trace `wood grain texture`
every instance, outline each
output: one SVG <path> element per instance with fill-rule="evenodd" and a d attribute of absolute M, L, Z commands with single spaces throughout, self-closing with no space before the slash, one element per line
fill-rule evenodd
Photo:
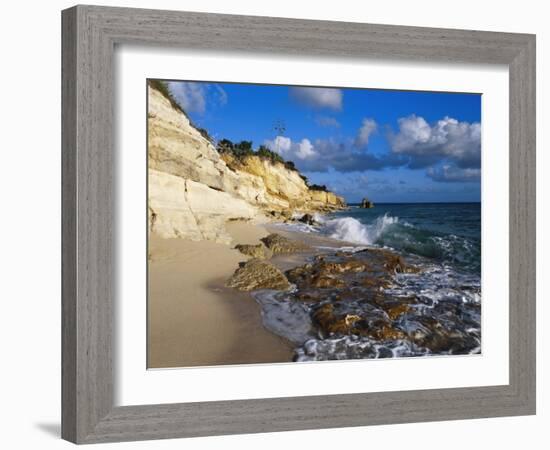
<path fill-rule="evenodd" d="M 535 39 L 533 35 L 320 21 L 85 6 L 79 6 L 63 11 L 62 29 L 63 129 L 62 147 L 63 263 L 62 299 L 63 393 L 62 436 L 71 442 L 85 443 L 246 433 L 529 414 L 535 413 Z M 113 173 L 115 159 L 113 113 L 113 46 L 123 43 L 179 47 L 203 51 L 257 52 L 304 57 L 403 59 L 417 61 L 506 64 L 510 73 L 510 384 L 503 386 L 212 402 L 113 407 L 113 331 L 115 264 L 113 228 L 116 208 Z"/>
<path fill-rule="evenodd" d="M 112 43 L 107 35 L 95 26 L 84 8 L 74 8 L 64 13 L 63 24 L 63 78 L 67 95 L 64 99 L 63 111 L 63 159 L 66 163 L 63 167 L 63 222 L 69 225 L 63 232 L 63 281 L 68 287 L 62 292 L 63 315 L 63 400 L 72 406 L 63 414 L 62 436 L 77 443 L 92 433 L 97 423 L 111 411 L 113 404 L 112 342 L 113 268 L 112 236 L 113 190 L 112 101 Z"/>
<path fill-rule="evenodd" d="M 76 248 L 76 146 L 76 103 L 77 99 L 76 90 L 76 63 L 77 59 L 76 46 L 76 39 L 64 38 L 62 44 L 62 196 L 62 352 L 62 435 L 67 439 L 74 441 L 76 440 L 76 363 L 77 348 L 76 321 L 76 269 L 77 265 Z M 76 37 L 76 10 L 72 9 L 62 15 L 62 36 Z"/>

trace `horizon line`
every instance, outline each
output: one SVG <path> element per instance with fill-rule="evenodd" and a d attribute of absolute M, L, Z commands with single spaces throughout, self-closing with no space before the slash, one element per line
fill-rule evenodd
<path fill-rule="evenodd" d="M 376 207 L 376 204 L 433 204 L 454 203 L 458 204 L 471 203 L 481 203 L 481 200 L 477 201 L 421 201 L 413 202 L 415 201 L 396 202 L 386 201 L 380 202 L 372 201 L 375 205 Z M 350 202 L 346 201 L 347 205 L 361 204 L 361 201 L 355 202 Z"/>

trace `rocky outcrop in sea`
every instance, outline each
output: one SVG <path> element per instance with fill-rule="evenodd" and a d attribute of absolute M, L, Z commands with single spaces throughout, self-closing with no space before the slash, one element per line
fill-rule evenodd
<path fill-rule="evenodd" d="M 362 199 L 360 206 L 362 208 L 369 209 L 374 207 L 374 203 L 366 197 Z"/>

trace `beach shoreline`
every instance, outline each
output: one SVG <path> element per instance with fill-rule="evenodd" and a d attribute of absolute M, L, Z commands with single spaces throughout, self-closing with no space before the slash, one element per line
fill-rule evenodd
<path fill-rule="evenodd" d="M 335 359 L 375 358 L 474 353 L 480 352 L 479 307 L 479 283 L 475 275 L 462 274 L 422 256 L 408 254 L 377 245 L 360 245 L 327 236 L 316 228 L 302 229 L 302 223 L 295 219 L 287 223 L 272 222 L 257 224 L 245 221 L 230 221 L 226 225 L 232 243 L 150 237 L 148 325 L 148 368 L 163 368 L 270 363 Z"/>
<path fill-rule="evenodd" d="M 148 312 L 148 368 L 166 368 L 273 362 L 291 362 L 294 347 L 284 339 L 271 333 L 262 326 L 261 309 L 250 294 L 225 287 L 225 283 L 241 262 L 249 259 L 228 245 L 206 241 L 194 241 L 182 239 L 166 239 L 151 235 L 149 239 Z M 229 224 L 228 229 L 234 241 L 242 243 L 255 243 L 268 233 L 262 226 L 243 223 Z"/>
<path fill-rule="evenodd" d="M 300 241 L 311 247 L 309 251 L 274 256 L 270 261 L 283 272 L 304 263 L 307 259 L 347 244 L 325 237 L 283 228 L 274 223 L 255 224 L 239 221 L 226 223 L 226 229 L 232 239 L 231 245 L 212 242 L 173 238 L 162 238 L 153 234 L 149 236 L 148 309 L 148 368 L 163 368 L 262 363 L 291 362 L 294 354 L 294 345 L 283 338 L 269 331 L 263 326 L 260 307 L 249 292 L 242 292 L 226 287 L 226 282 L 242 262 L 251 259 L 233 248 L 237 244 L 258 244 L 262 238 L 271 233 L 276 233 L 295 241 Z M 318 246 L 327 247 L 323 252 Z"/>

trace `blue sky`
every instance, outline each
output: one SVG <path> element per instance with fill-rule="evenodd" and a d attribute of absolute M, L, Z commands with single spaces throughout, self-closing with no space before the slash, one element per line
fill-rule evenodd
<path fill-rule="evenodd" d="M 170 90 L 196 124 L 208 130 L 214 139 L 251 140 L 255 149 L 261 144 L 266 145 L 286 159 L 293 161 L 312 183 L 325 185 L 351 202 L 356 202 L 366 195 L 375 202 L 437 202 L 480 201 L 481 95 L 472 94 L 354 89 L 298 87 L 244 84 L 189 82 L 169 82 Z"/>

